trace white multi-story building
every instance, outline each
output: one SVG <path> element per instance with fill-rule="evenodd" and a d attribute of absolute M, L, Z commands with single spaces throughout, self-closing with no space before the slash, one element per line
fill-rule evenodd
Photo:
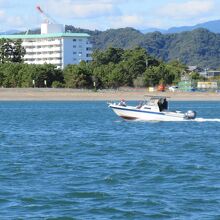
<path fill-rule="evenodd" d="M 63 26 L 58 24 L 53 24 L 45 23 L 41 25 L 41 34 L 36 34 L 14 35 L 0 35 L 0 38 L 17 39 L 22 39 L 22 44 L 26 51 L 24 58 L 25 63 L 32 64 L 42 64 L 46 63 L 53 64 L 60 68 L 64 68 L 67 64 L 77 64 L 81 61 L 85 61 L 88 62 L 92 60 L 91 56 L 92 52 L 92 46 L 89 40 L 89 35 L 85 33 L 65 33 L 63 30 Z"/>

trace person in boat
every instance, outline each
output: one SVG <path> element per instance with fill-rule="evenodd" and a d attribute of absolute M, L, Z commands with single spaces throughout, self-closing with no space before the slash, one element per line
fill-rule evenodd
<path fill-rule="evenodd" d="M 157 104 L 159 108 L 160 113 L 162 110 L 162 100 L 160 98 L 157 103 Z"/>
<path fill-rule="evenodd" d="M 167 98 L 162 98 L 158 100 L 158 106 L 160 111 L 163 111 L 168 109 L 168 103 L 166 99 Z"/>
<path fill-rule="evenodd" d="M 119 102 L 119 106 L 123 106 L 126 107 L 126 103 L 124 99 L 123 99 Z"/>
<path fill-rule="evenodd" d="M 164 110 L 168 110 L 168 101 L 165 99 L 167 98 L 164 99 L 163 108 Z"/>

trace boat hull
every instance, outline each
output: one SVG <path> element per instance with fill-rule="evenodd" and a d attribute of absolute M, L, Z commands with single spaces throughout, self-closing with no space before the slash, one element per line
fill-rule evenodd
<path fill-rule="evenodd" d="M 158 112 L 143 110 L 138 109 L 134 107 L 126 107 L 114 105 L 109 105 L 110 108 L 119 116 L 127 120 L 134 120 L 153 121 L 181 121 L 186 120 L 183 113 L 173 112 Z"/>

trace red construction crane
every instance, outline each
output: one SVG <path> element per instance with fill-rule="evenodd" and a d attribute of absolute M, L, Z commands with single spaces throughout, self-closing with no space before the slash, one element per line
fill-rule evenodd
<path fill-rule="evenodd" d="M 36 6 L 37 11 L 45 18 L 45 22 L 48 23 L 57 23 L 54 19 L 42 10 L 40 6 Z"/>

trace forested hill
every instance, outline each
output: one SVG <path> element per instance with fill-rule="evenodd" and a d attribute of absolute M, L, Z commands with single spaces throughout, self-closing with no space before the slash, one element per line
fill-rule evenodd
<path fill-rule="evenodd" d="M 97 30 L 93 31 L 85 29 L 77 28 L 70 25 L 66 27 L 66 31 L 73 32 L 83 32 L 87 33 L 91 35 L 91 41 L 93 45 L 94 49 L 99 49 L 103 50 L 110 47 L 114 47 L 126 49 L 131 48 L 138 46 L 145 48 L 148 52 L 150 54 L 162 60 L 167 61 L 178 59 L 185 64 L 190 65 L 196 65 L 202 67 L 215 69 L 220 68 L 220 35 L 209 31 L 205 29 L 198 29 L 191 31 L 179 33 L 171 34 L 161 34 L 160 32 L 156 32 L 144 34 L 137 30 L 130 28 L 111 29 L 104 31 L 99 31 Z M 32 31 L 32 33 L 39 33 L 39 29 L 35 31 Z"/>
<path fill-rule="evenodd" d="M 155 56 L 160 59 L 167 61 L 178 59 L 184 63 L 188 65 L 197 65 L 201 67 L 218 68 L 220 67 L 220 34 L 216 34 L 209 31 L 205 29 L 197 29 L 193 31 L 185 32 L 174 34 L 162 34 L 158 32 L 144 34 L 132 28 L 110 29 L 106 31 L 93 31 L 82 29 L 77 29 L 72 26 L 67 26 L 66 29 L 72 32 L 88 32 L 91 36 L 91 40 L 95 49 L 105 49 L 109 47 L 118 47 L 126 49 L 131 48 L 136 46 L 140 46 L 147 49 L 150 54 Z"/>

